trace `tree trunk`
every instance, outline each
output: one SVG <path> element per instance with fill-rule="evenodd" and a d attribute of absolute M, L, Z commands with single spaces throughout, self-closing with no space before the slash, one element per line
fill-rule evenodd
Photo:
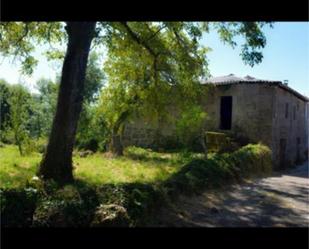
<path fill-rule="evenodd" d="M 18 146 L 19 151 L 21 156 L 23 156 L 22 146 L 20 141 L 16 133 L 15 134 L 15 141 Z"/>
<path fill-rule="evenodd" d="M 124 123 L 127 119 L 130 113 L 128 110 L 127 110 L 122 113 L 121 114 L 118 119 L 114 126 L 112 133 L 112 136 L 110 146 L 110 152 L 111 152 L 116 156 L 122 156 L 123 154 L 123 148 L 121 136 L 121 128 Z"/>
<path fill-rule="evenodd" d="M 82 106 L 84 89 L 84 83 L 88 58 L 91 42 L 94 36 L 95 26 L 96 22 L 67 22 L 66 29 L 68 36 L 68 42 L 66 54 L 64 60 L 58 97 L 56 113 L 54 118 L 47 148 L 40 166 L 38 174 L 44 179 L 52 179 L 61 184 L 69 183 L 73 181 L 72 162 L 72 153 L 78 121 Z"/>
<path fill-rule="evenodd" d="M 112 137 L 110 147 L 110 151 L 114 154 L 112 155 L 118 156 L 122 156 L 123 154 L 123 147 L 121 139 L 121 136 L 117 134 L 113 134 Z"/>

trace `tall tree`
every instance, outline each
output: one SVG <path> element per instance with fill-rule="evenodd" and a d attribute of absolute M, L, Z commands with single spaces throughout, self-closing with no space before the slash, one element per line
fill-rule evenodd
<path fill-rule="evenodd" d="M 29 92 L 21 85 L 17 85 L 12 87 L 11 94 L 9 101 L 10 107 L 10 127 L 14 135 L 15 142 L 19 149 L 20 155 L 24 155 L 24 151 L 23 147 L 24 143 L 28 140 L 28 133 L 26 127 L 27 121 L 29 118 L 29 101 L 31 100 L 31 96 Z"/>
<path fill-rule="evenodd" d="M 84 87 L 84 81 L 86 72 L 86 68 L 91 42 L 94 36 L 95 28 L 95 23 L 93 22 L 76 23 L 68 22 L 66 28 L 68 39 L 67 51 L 64 59 L 56 112 L 46 152 L 40 166 L 39 173 L 44 179 L 53 179 L 60 183 L 64 183 L 73 181 L 72 166 L 72 153 L 77 125 L 82 106 Z"/>
<path fill-rule="evenodd" d="M 200 48 L 198 41 L 203 31 L 208 32 L 211 25 L 220 33 L 222 40 L 234 46 L 233 36 L 241 35 L 245 37 L 245 42 L 242 48 L 242 59 L 251 65 L 258 63 L 262 60 L 262 54 L 258 49 L 264 47 L 266 41 L 261 28 L 265 23 L 248 22 L 244 23 L 204 23 L 170 22 L 153 23 L 149 22 L 133 23 L 124 22 L 120 23 L 97 23 L 97 29 L 95 22 L 67 22 L 64 31 L 62 23 L 6 23 L 0 22 L 0 51 L 4 56 L 13 54 L 22 57 L 22 67 L 24 71 L 31 73 L 36 61 L 31 52 L 35 49 L 34 42 L 38 43 L 60 41 L 67 40 L 67 48 L 63 65 L 56 112 L 52 127 L 48 146 L 40 167 L 39 174 L 45 179 L 51 178 L 61 183 L 73 181 L 72 166 L 72 152 L 78 119 L 81 110 L 84 92 L 84 83 L 87 61 L 91 43 L 94 38 L 94 44 L 104 43 L 108 50 L 123 42 L 131 43 L 136 45 L 136 53 L 147 51 L 149 58 L 141 63 L 153 68 L 153 76 L 155 82 L 158 77 L 158 73 L 160 69 L 171 84 L 179 82 L 179 80 L 173 81 L 174 76 L 172 68 L 178 67 L 182 69 L 183 63 L 178 64 L 179 58 L 187 64 L 183 69 L 183 73 L 177 76 L 186 82 L 186 77 L 190 77 L 186 69 L 191 69 L 189 65 L 197 63 L 197 55 Z M 175 47 L 179 47 L 181 52 L 175 55 L 174 51 Z M 166 35 L 160 35 L 167 29 Z"/>
<path fill-rule="evenodd" d="M 36 82 L 37 90 L 40 92 L 33 94 L 32 101 L 32 110 L 33 112 L 30 118 L 31 129 L 30 129 L 32 137 L 46 137 L 50 134 L 52 122 L 56 109 L 57 100 L 57 96 L 59 84 L 52 81 L 52 80 L 41 78 Z"/>
<path fill-rule="evenodd" d="M 2 135 L 9 118 L 10 107 L 8 102 L 10 97 L 10 87 L 8 83 L 5 81 L 6 80 L 0 79 L 0 132 L 0 140 L 2 140 Z"/>

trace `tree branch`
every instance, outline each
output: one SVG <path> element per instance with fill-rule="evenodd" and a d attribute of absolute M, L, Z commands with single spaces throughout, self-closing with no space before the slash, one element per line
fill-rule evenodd
<path fill-rule="evenodd" d="M 148 38 L 147 37 L 146 42 L 148 42 L 156 36 L 159 32 L 165 28 L 166 28 L 166 25 L 164 25 L 161 27 L 153 34 Z M 147 28 L 151 31 L 152 31 L 149 27 L 147 24 Z"/>
<path fill-rule="evenodd" d="M 128 26 L 127 22 L 120 22 L 122 26 L 126 29 L 127 32 L 133 40 L 143 47 L 154 57 L 155 57 L 159 54 L 155 53 L 155 52 L 147 43 L 138 37 L 138 35 L 132 31 L 132 29 Z"/>
<path fill-rule="evenodd" d="M 28 25 L 30 24 L 26 23 L 25 22 L 25 27 L 24 32 L 21 37 L 17 40 L 13 46 L 16 46 L 28 35 L 29 29 Z"/>

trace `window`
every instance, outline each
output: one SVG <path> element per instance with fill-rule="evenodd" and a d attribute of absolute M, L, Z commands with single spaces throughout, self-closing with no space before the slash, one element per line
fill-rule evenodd
<path fill-rule="evenodd" d="M 288 118 L 288 110 L 289 106 L 287 102 L 285 106 L 285 118 Z"/>
<path fill-rule="evenodd" d="M 222 97 L 221 97 L 220 116 L 220 129 L 226 130 L 230 130 L 231 129 L 232 119 L 232 96 L 224 96 Z"/>

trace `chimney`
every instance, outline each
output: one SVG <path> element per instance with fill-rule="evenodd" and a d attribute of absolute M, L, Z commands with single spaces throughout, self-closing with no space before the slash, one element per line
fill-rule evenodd
<path fill-rule="evenodd" d="M 283 81 L 284 85 L 288 86 L 288 80 L 285 80 Z"/>

